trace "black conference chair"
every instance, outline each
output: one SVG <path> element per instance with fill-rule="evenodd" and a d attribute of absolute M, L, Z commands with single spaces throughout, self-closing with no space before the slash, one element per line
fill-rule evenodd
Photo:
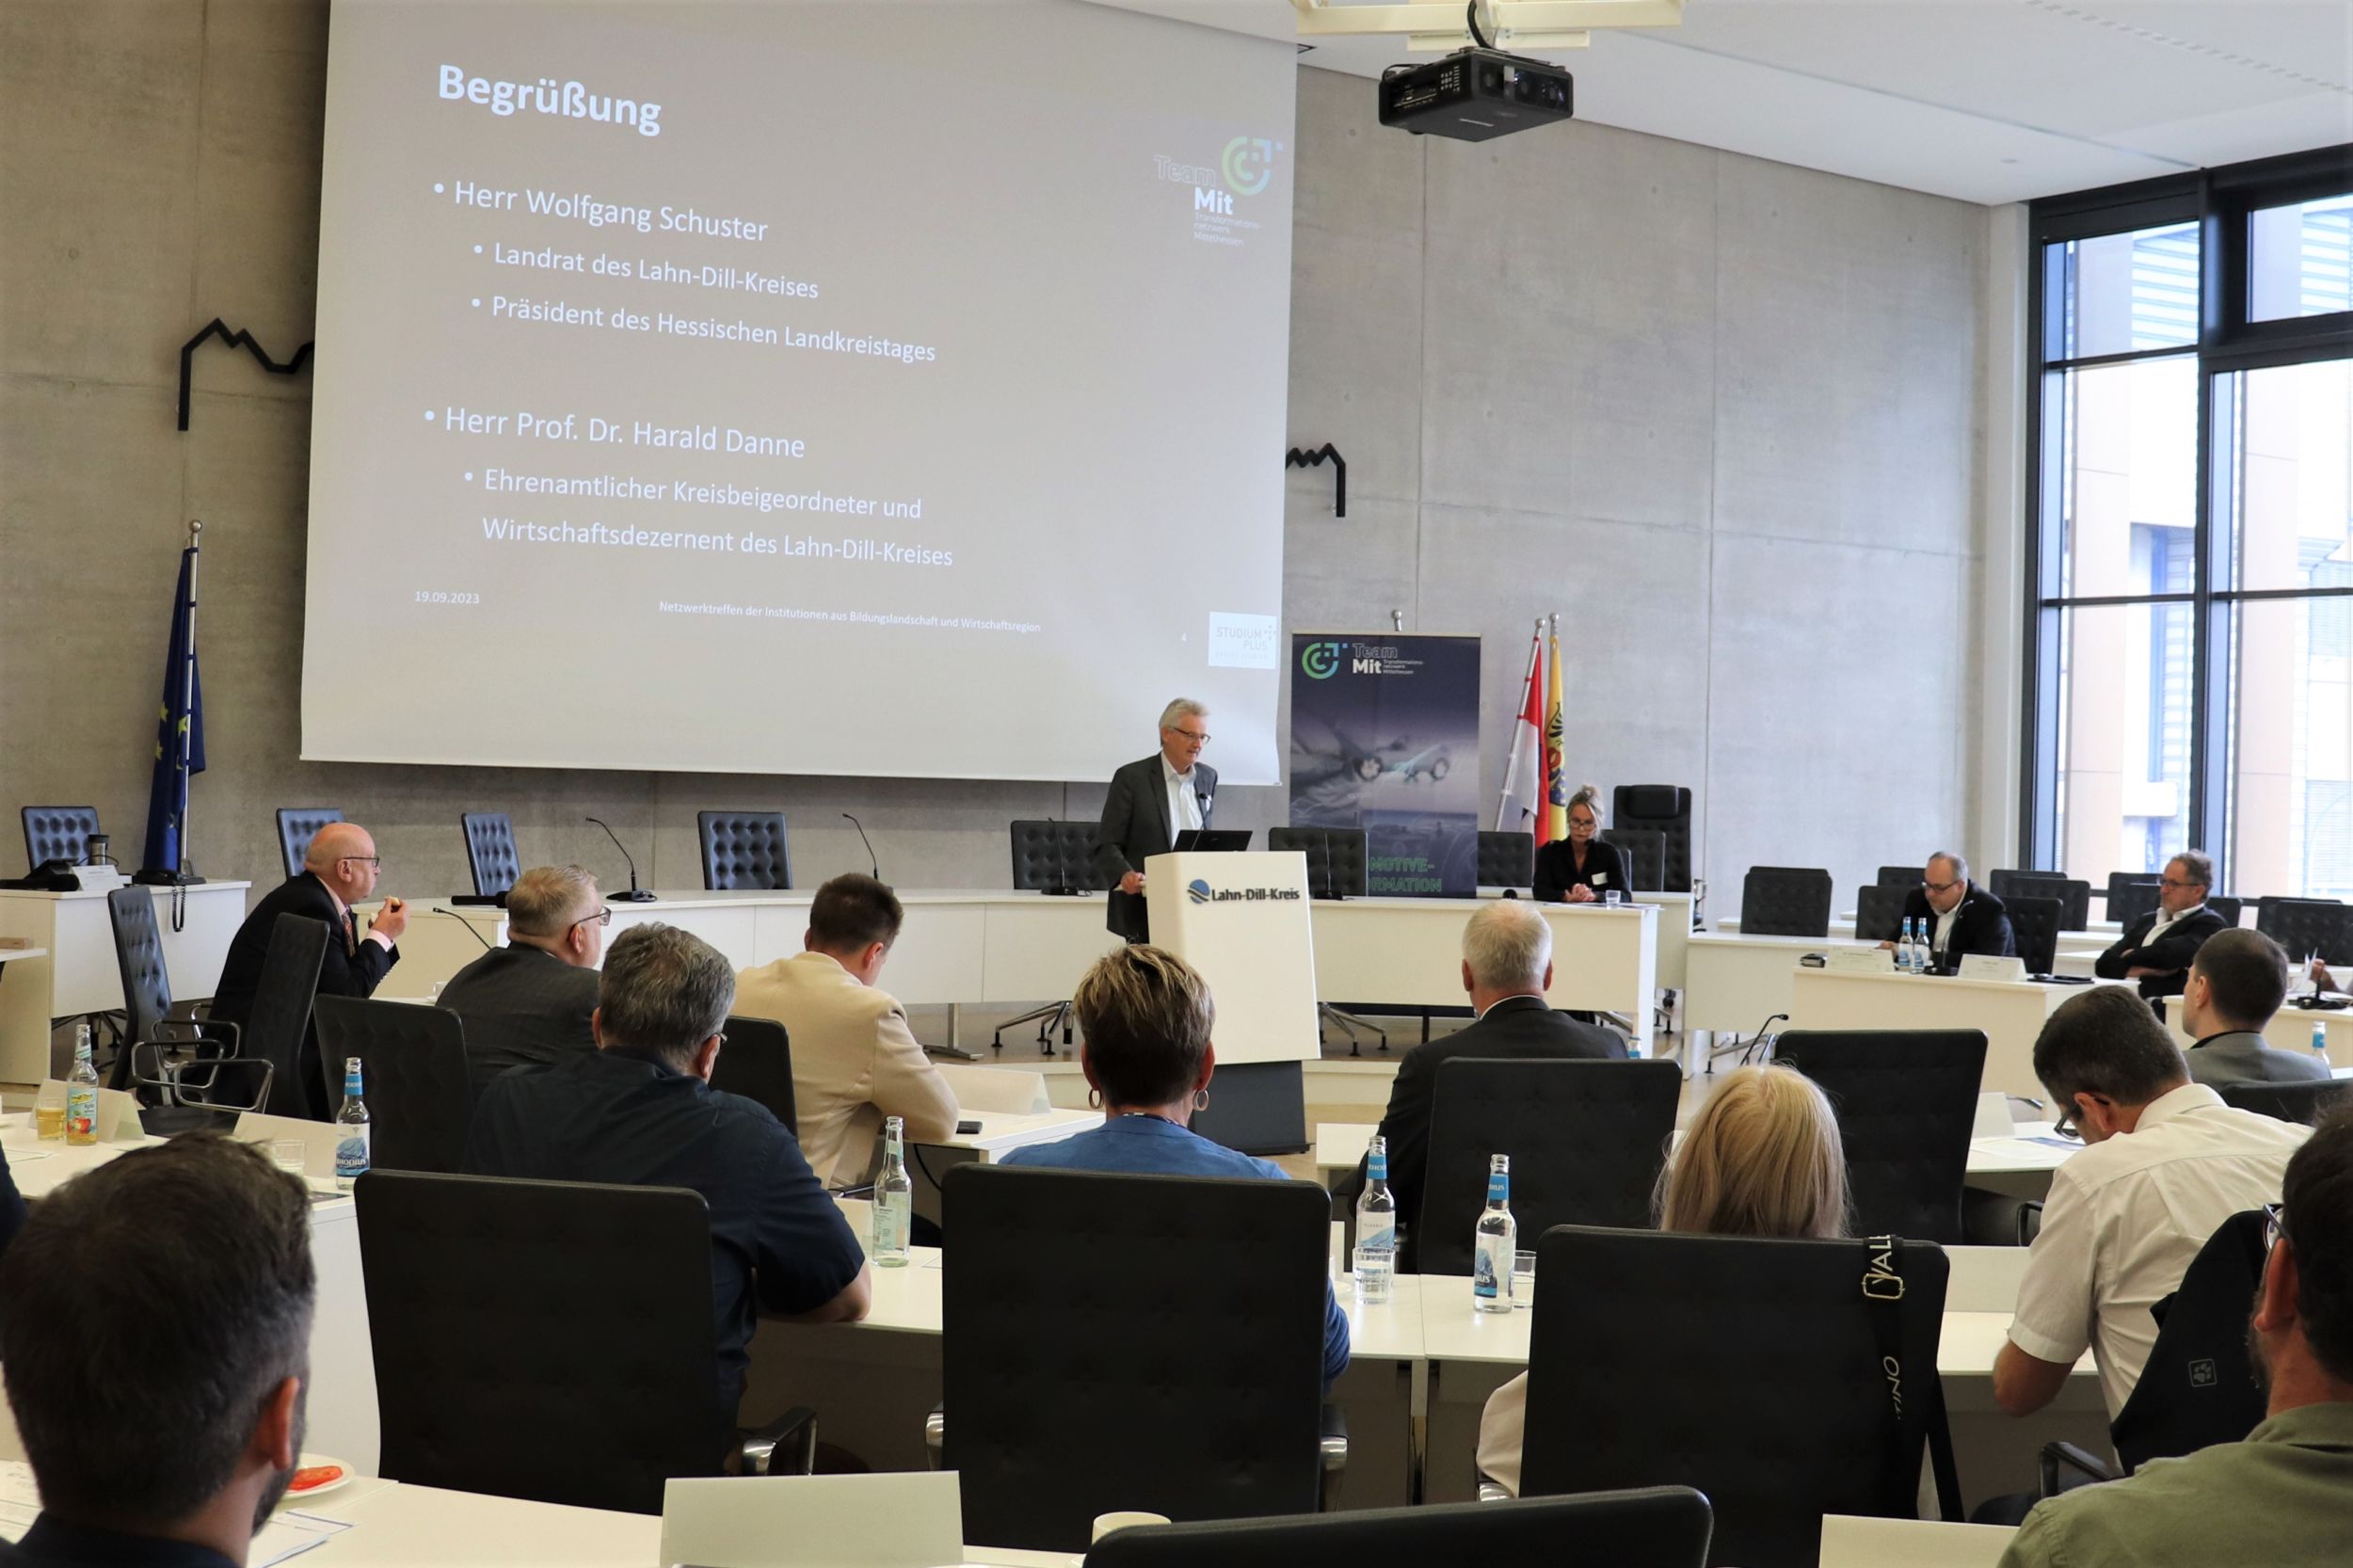
<path fill-rule="evenodd" d="M 1468 1563 L 1483 1568 L 1704 1568 L 1713 1519 L 1707 1497 L 1688 1487 L 1648 1487 L 1560 1497 L 1353 1511 L 1330 1515 L 1131 1528 L 1114 1532 L 1087 1551 L 1083 1568 L 1429 1568 L 1432 1564 Z"/>
<path fill-rule="evenodd" d="M 507 893 L 520 872 L 520 865 L 510 816 L 504 812 L 472 812 L 461 814 L 461 828 L 475 895 L 488 898 Z"/>
<path fill-rule="evenodd" d="M 2160 1326 L 2140 1378 L 2111 1425 L 2110 1435 L 2125 1475 L 2154 1459 L 2180 1457 L 2217 1444 L 2242 1441 L 2266 1416 L 2266 1401 L 2248 1352 L 2249 1302 L 2261 1280 L 2265 1259 L 2264 1215 L 2251 1209 L 2224 1220 L 2191 1261 L 2177 1290 L 2151 1308 Z M 2057 1493 L 2061 1470 L 2075 1470 L 2095 1480 L 2111 1480 L 2118 1472 L 2105 1460 L 2064 1442 L 2047 1445 L 2042 1455 L 2043 1495 Z"/>
<path fill-rule="evenodd" d="M 2064 917 L 2064 905 L 2056 898 L 2023 894 L 2003 901 L 2011 924 L 2015 953 L 2024 963 L 2029 976 L 2047 976 L 2054 972 L 2057 943 Z"/>
<path fill-rule="evenodd" d="M 1151 1511 L 1179 1522 L 1317 1512 L 1346 1457 L 1345 1436 L 1326 1430 L 1321 1395 L 1329 1195 L 1312 1184 L 1096 1174 L 961 1163 L 942 1182 L 943 1229 L 954 1239 L 955 1264 L 944 1273 L 943 1408 L 930 1423 L 945 1466 L 959 1472 L 966 1537 L 1007 1547 L 1078 1553 L 1087 1546 L 1093 1517 L 1111 1509 Z"/>
<path fill-rule="evenodd" d="M 1305 859 L 1309 897 L 1335 900 L 1366 896 L 1369 888 L 1368 836 L 1364 830 L 1305 826 L 1275 826 L 1268 830 L 1267 847 L 1270 852 L 1300 851 Z M 1318 999 L 1319 1029 L 1325 1020 L 1338 1025 L 1350 1042 L 1352 1056 L 1360 1054 L 1357 1032 L 1360 1029 L 1376 1036 L 1384 1052 L 1388 1048 L 1385 1031 L 1332 1000 Z"/>
<path fill-rule="evenodd" d="M 1436 1076 L 1422 1203 L 1405 1238 L 1400 1271 L 1458 1275 L 1472 1273 L 1474 1224 L 1485 1205 L 1491 1155 L 1511 1155 L 1511 1206 L 1523 1238 L 1560 1223 L 1647 1228 L 1652 1223 L 1652 1196 L 1672 1134 L 1682 1083 L 1680 1067 L 1670 1062 L 1459 1059 L 1442 1064 Z"/>
<path fill-rule="evenodd" d="M 2241 923 L 2244 909 L 2245 900 L 2240 896 L 2213 895 L 2208 898 L 2207 904 L 2210 909 L 2223 918 L 2229 926 L 2235 927 Z"/>
<path fill-rule="evenodd" d="M 1477 839 L 1477 886 L 1532 889 L 1534 840 L 1531 833 L 1481 830 Z"/>
<path fill-rule="evenodd" d="M 1820 869 L 1752 866 L 1744 877 L 1740 929 L 1744 936 L 1790 936 L 1820 938 L 1828 936 L 1833 888 L 1828 872 Z"/>
<path fill-rule="evenodd" d="M 300 1059 L 309 1034 L 319 975 L 330 930 L 327 922 L 294 914 L 280 914 L 274 922 L 255 991 L 242 1027 L 242 1048 L 248 1057 L 268 1064 L 272 1072 L 264 1108 L 270 1115 L 320 1120 Z"/>
<path fill-rule="evenodd" d="M 744 1096 L 765 1106 L 788 1130 L 797 1135 L 796 1109 L 788 1029 L 778 1020 L 729 1015 L 722 1027 L 727 1038 L 710 1080 L 712 1089 Z"/>
<path fill-rule="evenodd" d="M 1602 840 L 1619 847 L 1626 856 L 1631 892 L 1664 891 L 1667 836 L 1659 830 L 1651 828 L 1614 826 L 1602 836 Z"/>
<path fill-rule="evenodd" d="M 289 879 L 301 873 L 310 842 L 323 827 L 345 820 L 340 808 L 282 808 L 276 810 L 275 817 L 285 873 Z"/>
<path fill-rule="evenodd" d="M 355 1192 L 381 1426 L 380 1475 L 404 1482 L 566 1505 L 660 1513 L 667 1478 L 719 1476 L 734 1448 L 742 1474 L 768 1474 L 767 1457 L 788 1433 L 800 1437 L 797 1471 L 807 1474 L 815 1447 L 814 1415 L 799 1407 L 742 1446 L 720 1399 L 707 1205 L 694 1191 L 371 1170 Z"/>
<path fill-rule="evenodd" d="M 706 889 L 717 890 L 744 889 L 785 890 L 792 887 L 786 817 L 779 811 L 705 811 L 697 813 L 698 832 Z"/>
<path fill-rule="evenodd" d="M 1792 1031 L 1778 1035 L 1775 1059 L 1806 1074 L 1829 1096 L 1837 1115 L 1853 1203 L 1852 1232 L 1957 1243 L 1962 1240 L 1962 1192 L 1988 1042 L 1981 1031 Z"/>
<path fill-rule="evenodd" d="M 2160 878 L 2147 873 L 2112 872 L 2108 875 L 2105 909 L 2105 917 L 2126 930 L 2157 906 Z"/>
<path fill-rule="evenodd" d="M 26 806 L 20 808 L 30 872 L 52 860 L 62 860 L 74 866 L 86 862 L 90 837 L 102 831 L 95 807 L 47 807 Z"/>
<path fill-rule="evenodd" d="M 266 1102 L 271 1067 L 238 1055 L 240 1032 L 235 1025 L 194 1018 L 173 1002 L 166 957 L 149 888 L 135 886 L 112 889 L 107 896 L 108 916 L 125 1002 L 126 1025 L 121 1045 L 109 1067 L 107 1086 L 118 1091 L 137 1087 L 144 1101 L 141 1117 L 148 1130 L 160 1136 L 218 1125 L 218 1116 L 259 1109 Z"/>
<path fill-rule="evenodd" d="M 2353 1080 L 2318 1080 L 2303 1081 L 2249 1081 L 2220 1086 L 2218 1092 L 2226 1104 L 2288 1122 L 2314 1126 L 2323 1115 L 2346 1101 L 2347 1094 L 2353 1094 Z"/>
<path fill-rule="evenodd" d="M 1921 886 L 1924 880 L 1923 867 L 1919 865 L 1882 865 L 1878 870 L 1872 886 L 1893 888 L 1908 894 L 1913 889 Z"/>
<path fill-rule="evenodd" d="M 1618 785 L 1612 792 L 1611 820 L 1613 830 L 1652 829 L 1663 835 L 1663 885 L 1658 890 L 1687 893 L 1692 890 L 1690 816 L 1693 803 L 1690 790 L 1678 785 Z"/>
<path fill-rule="evenodd" d="M 328 1106 L 340 1106 L 348 1058 L 360 1058 L 364 1096 L 372 1125 L 371 1164 L 375 1168 L 456 1174 L 463 1171 L 473 1100 L 462 1020 L 456 1013 L 436 1006 L 320 995 L 313 1005 Z"/>
<path fill-rule="evenodd" d="M 1860 941 L 1893 941 L 1899 936 L 1905 907 L 1910 895 L 1910 888 L 1874 883 L 1858 888 L 1854 935 Z M 1748 929 L 1744 915 L 1743 929 Z"/>
<path fill-rule="evenodd" d="M 2063 873 L 2024 870 L 1993 870 L 1987 879 L 1988 890 L 2007 904 L 2017 897 L 2044 897 L 2057 900 L 2061 905 L 2059 930 L 2081 931 L 2088 927 L 2090 887 L 2087 880 L 2071 878 Z"/>
<path fill-rule="evenodd" d="M 2298 966 L 2307 955 L 2317 955 L 2331 966 L 2353 962 L 2353 905 L 2331 901 L 2265 898 L 2258 903 L 2258 928 L 2287 951 L 2291 966 Z"/>
<path fill-rule="evenodd" d="M 1960 1518 L 1937 1359 L 1948 1264 L 1935 1244 L 1907 1241 L 1887 1254 L 1902 1279 L 1865 1285 L 1877 1249 L 1863 1241 L 1767 1240 L 1562 1226 L 1537 1241 L 1538 1296 L 1531 1329 L 1522 1496 L 1538 1496 L 1638 1485 L 1688 1484 L 1709 1496 L 1716 1521 L 1707 1560 L 1753 1568 L 1814 1568 L 1824 1513 L 1915 1517 L 1924 1447 L 1932 1451 L 1943 1517 Z M 1673 1375 L 1659 1375 L 1659 1347 L 1673 1346 Z M 1882 1364 L 1891 1352 L 1900 1368 L 1892 1381 Z M 1901 1391 L 1900 1426 L 1890 1394 Z"/>
<path fill-rule="evenodd" d="M 1096 859 L 1099 832 L 1096 823 L 1049 820 L 1014 820 L 1010 824 L 1013 887 L 1017 889 L 1063 895 L 1102 891 L 1109 887 Z M 994 1030 L 992 1045 L 1000 1050 L 1005 1031 L 1034 1021 L 1039 1024 L 1038 1042 L 1048 1055 L 1054 1055 L 1052 1034 L 1058 1028 L 1064 1047 L 1072 1043 L 1073 1033 L 1069 1000 L 1062 999 L 1008 1019 Z"/>

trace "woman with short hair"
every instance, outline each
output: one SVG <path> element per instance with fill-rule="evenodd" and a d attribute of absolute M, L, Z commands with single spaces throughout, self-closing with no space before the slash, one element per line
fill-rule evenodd
<path fill-rule="evenodd" d="M 1793 1067 L 1746 1066 L 1727 1076 L 1700 1110 L 1673 1158 L 1662 1172 L 1653 1205 L 1659 1230 L 1680 1233 L 1792 1239 L 1838 1239 L 1848 1232 L 1849 1195 L 1843 1144 L 1832 1105 L 1820 1088 Z M 1482 1475 L 1518 1495 L 1524 1442 L 1528 1376 L 1524 1371 L 1492 1394 L 1481 1416 L 1477 1463 Z"/>

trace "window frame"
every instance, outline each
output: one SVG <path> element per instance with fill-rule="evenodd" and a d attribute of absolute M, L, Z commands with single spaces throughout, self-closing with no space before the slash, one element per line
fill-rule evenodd
<path fill-rule="evenodd" d="M 2192 662 L 2189 720 L 2186 840 L 2216 856 L 2218 887 L 2231 887 L 2230 843 L 2214 839 L 2208 824 L 2223 825 L 2230 795 L 2228 729 L 2233 694 L 2216 690 L 2217 672 L 2229 669 L 2232 604 L 2267 600 L 2353 598 L 2353 588 L 2219 589 L 2214 509 L 2218 378 L 2237 373 L 2353 357 L 2353 312 L 2249 321 L 2250 219 L 2256 211 L 2353 191 L 2353 143 L 2037 200 L 2029 205 L 2023 571 L 2022 739 L 2019 786 L 2020 865 L 2054 868 L 2059 859 L 2057 761 L 2059 752 L 2057 689 L 2059 647 L 2043 633 L 2046 614 L 2057 624 L 2075 608 L 2190 603 Z M 2192 465 L 2192 589 L 2188 594 L 2093 595 L 2045 594 L 2045 383 L 2053 374 L 2187 356 L 2195 360 L 2197 447 Z M 2195 344 L 2050 359 L 2049 246 L 2195 222 L 2200 235 L 2200 318 Z"/>

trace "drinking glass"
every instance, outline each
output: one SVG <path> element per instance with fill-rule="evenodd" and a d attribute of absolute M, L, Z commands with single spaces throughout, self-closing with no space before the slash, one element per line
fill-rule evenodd
<path fill-rule="evenodd" d="M 1515 1310 L 1529 1310 L 1533 1306 L 1536 1260 L 1536 1254 L 1532 1251 L 1515 1251 L 1513 1258 L 1512 1288 L 1513 1304 Z"/>

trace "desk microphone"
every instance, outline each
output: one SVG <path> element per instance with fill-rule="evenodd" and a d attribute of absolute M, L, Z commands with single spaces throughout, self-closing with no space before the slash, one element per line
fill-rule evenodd
<path fill-rule="evenodd" d="M 858 819 L 851 813 L 844 811 L 840 815 L 852 822 L 869 854 L 871 873 L 875 881 L 880 882 L 878 860 Z"/>
<path fill-rule="evenodd" d="M 475 930 L 459 910 L 453 908 L 443 908 L 433 912 L 450 915 L 456 919 L 457 922 L 488 951 L 497 951 L 494 947 Z"/>
<path fill-rule="evenodd" d="M 629 890 L 625 893 L 607 895 L 611 902 L 643 903 L 656 901 L 657 895 L 640 888 L 633 859 L 612 828 L 602 820 L 590 816 L 583 819 L 603 829 L 623 855 L 629 869 L 631 884 Z"/>

